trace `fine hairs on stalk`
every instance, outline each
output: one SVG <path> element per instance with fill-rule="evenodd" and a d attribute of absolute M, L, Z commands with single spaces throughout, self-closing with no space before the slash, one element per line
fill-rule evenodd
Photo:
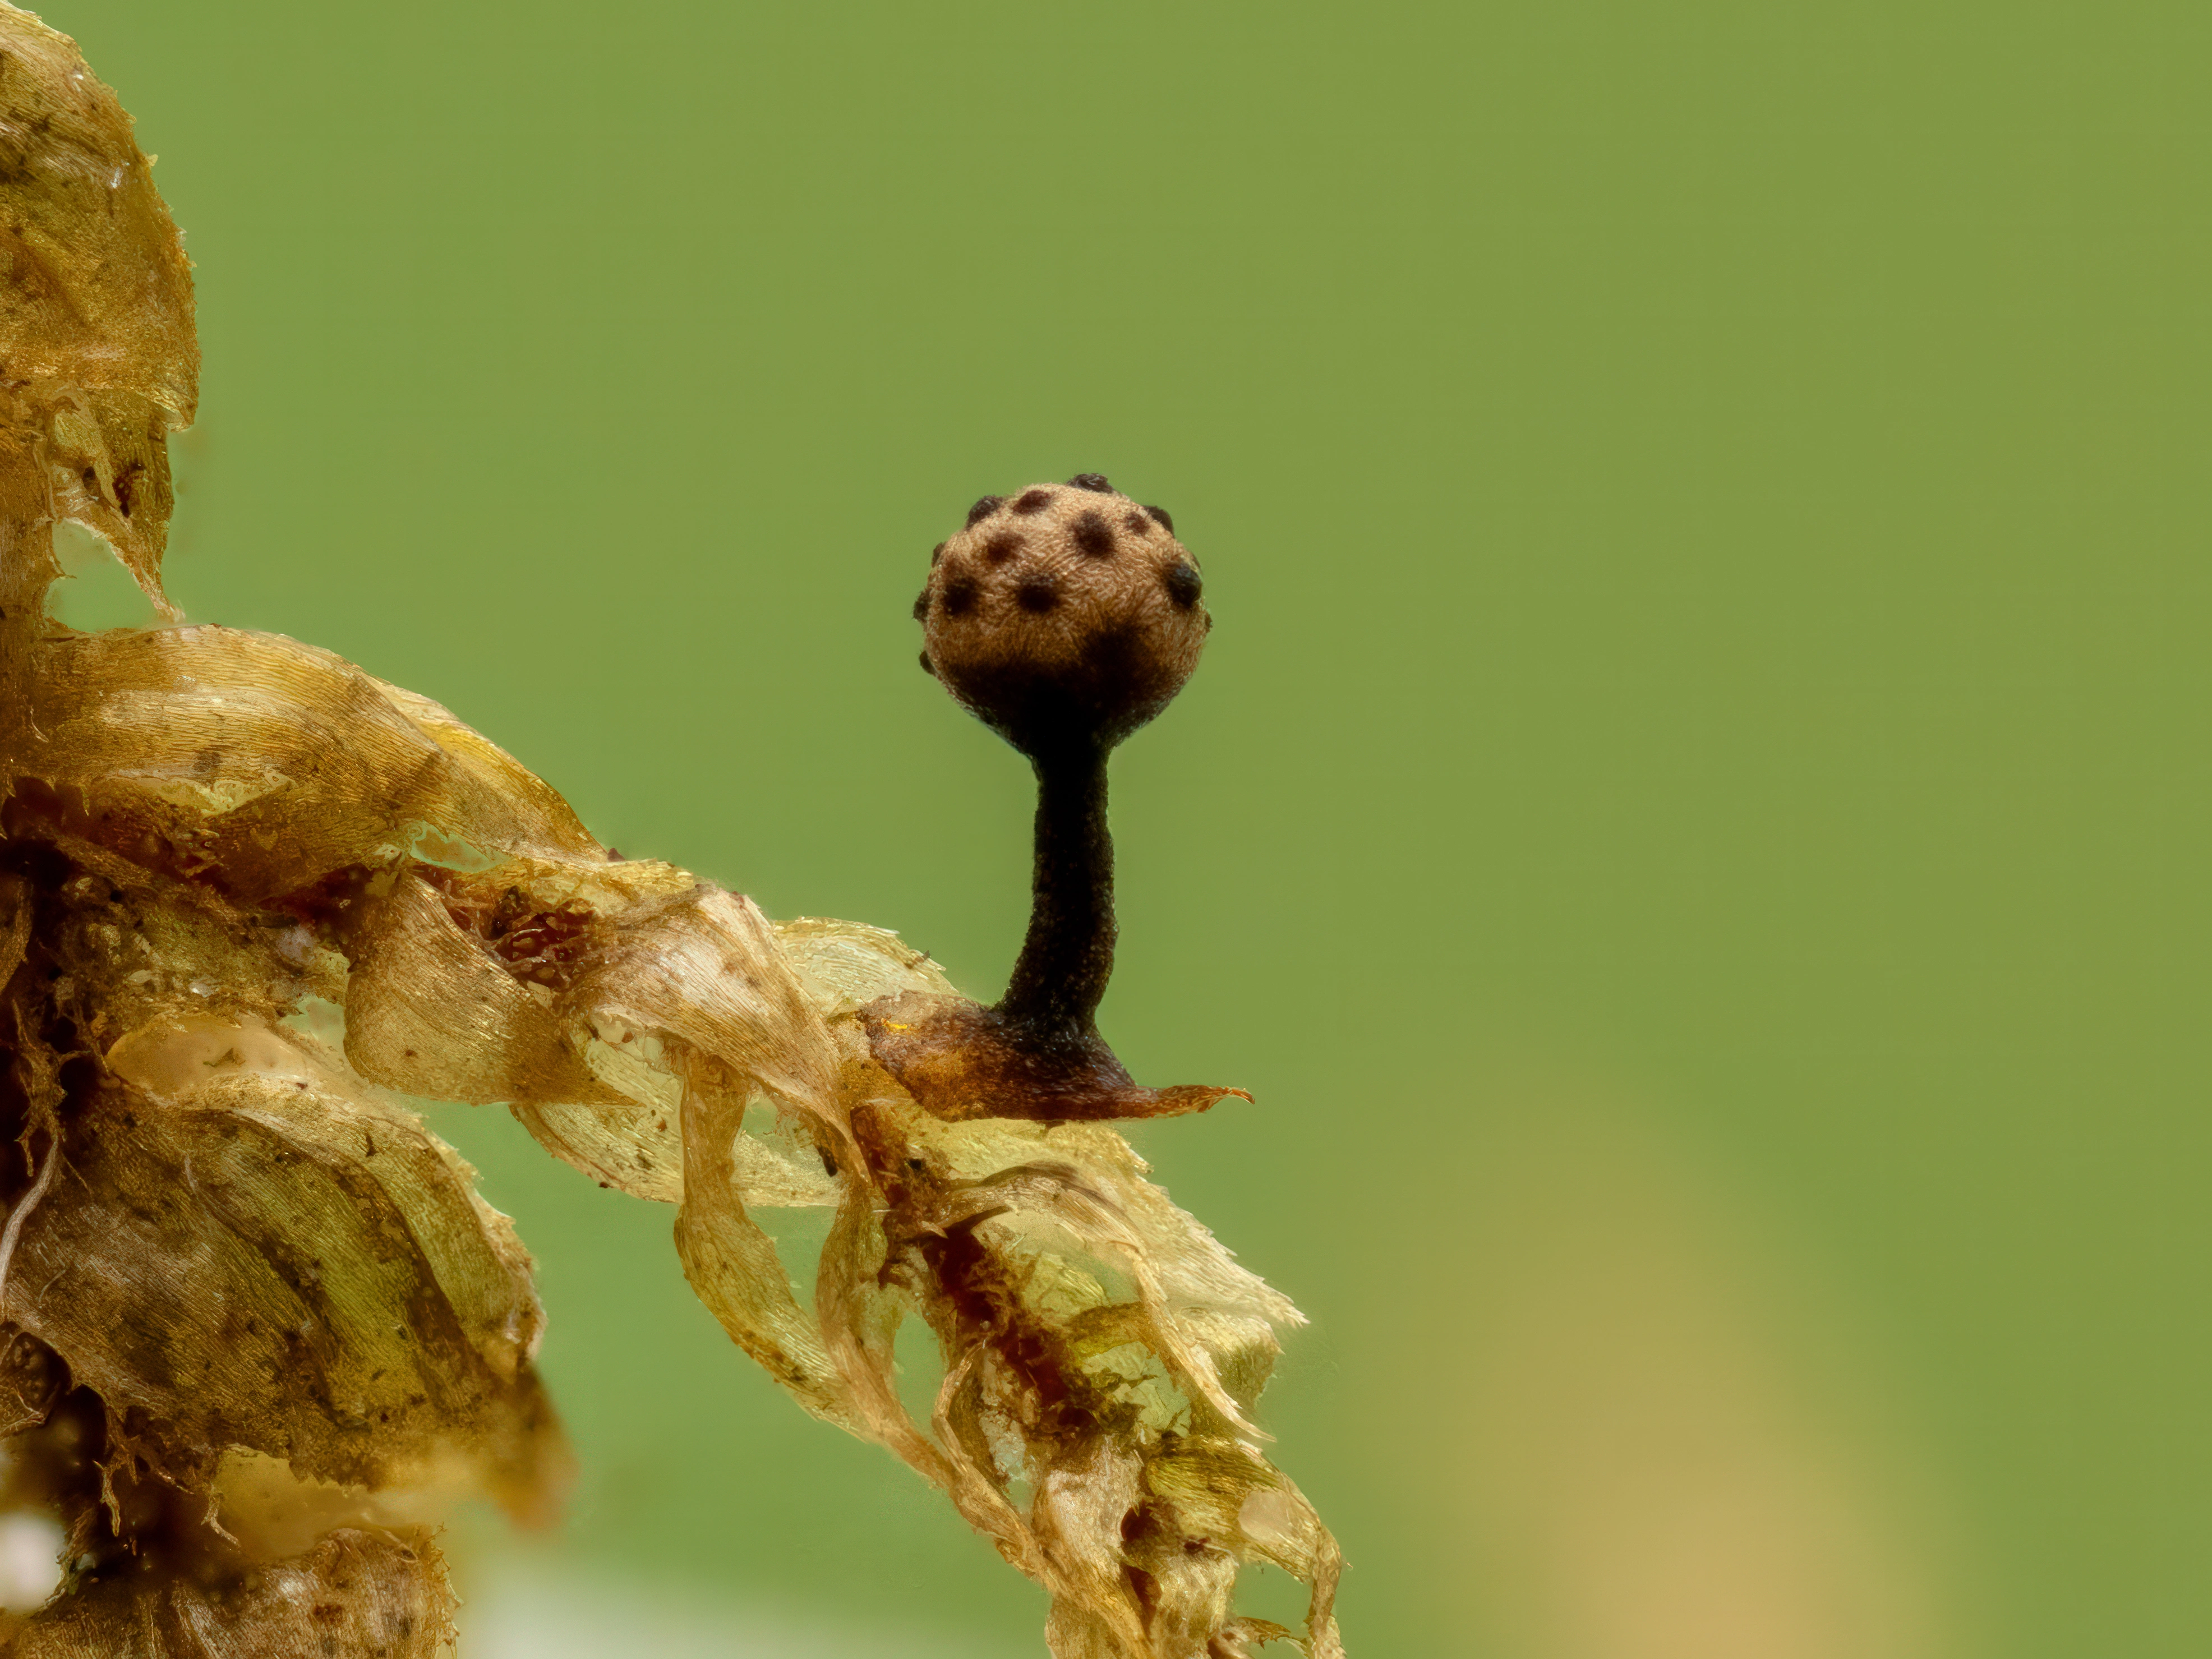
<path fill-rule="evenodd" d="M 1049 1596 L 1046 1644 L 1056 1659 L 1235 1659 L 1276 1641 L 1336 1659 L 1337 1547 L 1302 1493 L 1265 1455 L 1255 1404 L 1297 1311 L 1155 1186 L 1112 1121 L 1203 1110 L 1239 1090 L 1135 1083 L 1094 1026 L 1115 947 L 1107 757 L 1189 678 L 1210 627 L 1198 567 L 1169 520 L 1091 474 L 979 501 L 935 555 L 921 601 L 925 668 L 1030 760 L 1038 781 L 1034 913 L 1005 999 L 982 1007 L 890 932 L 849 921 L 767 919 L 750 901 L 672 865 L 605 848 L 549 785 L 440 705 L 283 635 L 183 623 L 163 593 L 168 436 L 194 417 L 198 369 L 190 270 L 125 113 L 63 34 L 0 4 L 0 191 L 12 237 L 0 301 L 0 1428 L 8 1452 L 0 1507 L 50 1516 L 64 1531 L 62 1583 L 44 1607 L 0 1614 L 0 1655 L 426 1659 L 452 1650 L 453 1598 L 433 1534 L 447 1504 L 481 1493 L 524 1526 L 556 1521 L 573 1462 L 534 1360 L 544 1322 L 523 1244 L 404 1097 L 502 1108 L 547 1152 L 604 1187 L 671 1207 L 678 1264 L 734 1343 L 811 1414 L 885 1448 Z M 103 535 L 169 625 L 84 634 L 46 615 L 57 522 Z M 765 1217 L 809 1207 L 830 1213 L 810 1305 L 794 1295 Z M 1239 1571 L 1264 1563 L 1310 1586 L 1301 1630 L 1238 1611 Z M 935 1338 L 945 1379 L 924 1418 L 901 1402 L 892 1354 L 908 1320 Z"/>

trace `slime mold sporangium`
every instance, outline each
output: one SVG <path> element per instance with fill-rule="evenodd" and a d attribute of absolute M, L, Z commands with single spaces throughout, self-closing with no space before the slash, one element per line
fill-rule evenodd
<path fill-rule="evenodd" d="M 1136 1086 L 1096 1030 L 1094 1018 L 1111 971 L 1115 938 L 1106 766 L 1112 748 L 1163 710 L 1194 672 L 1212 624 L 1197 568 L 1162 509 L 1141 507 L 1094 473 L 976 501 L 962 532 L 933 550 L 928 582 L 914 607 L 927 632 L 922 663 L 958 701 L 1030 760 L 1038 781 L 1031 921 L 1004 997 L 991 1008 L 917 992 L 864 1011 L 875 1058 L 938 1116 L 993 1115 L 1049 1121 L 1167 1115 L 1202 1109 L 1239 1091 L 1191 1085 L 1157 1091 Z"/>
<path fill-rule="evenodd" d="M 1047 1639 L 1058 1659 L 1229 1659 L 1277 1638 L 1334 1659 L 1337 1549 L 1298 1489 L 1263 1455 L 1253 1407 L 1296 1311 L 1168 1200 L 1106 1118 L 1197 1109 L 1230 1091 L 1138 1089 L 1091 1024 L 1112 955 L 1104 756 L 1188 677 L 1207 627 L 1197 571 L 1167 520 L 1089 475 L 980 506 L 940 558 L 927 608 L 933 672 L 1033 760 L 1041 784 L 1036 915 L 1007 998 L 981 1010 L 891 933 L 848 921 L 769 921 L 750 901 L 665 863 L 611 855 L 550 787 L 440 706 L 284 636 L 180 623 L 162 592 L 169 434 L 193 417 L 198 369 L 189 268 L 124 112 L 64 35 L 0 5 L 0 1431 L 9 1452 L 0 1505 L 59 1521 L 67 1571 L 51 1601 L 0 1629 L 7 1656 L 427 1659 L 451 1650 L 453 1595 L 425 1521 L 457 1494 L 487 1493 L 523 1522 L 556 1515 L 570 1459 L 532 1362 L 543 1321 L 523 1246 L 400 1095 L 504 1106 L 549 1151 L 605 1186 L 672 1206 L 683 1271 L 731 1337 L 808 1412 L 891 1450 L 1051 1597 Z M 81 633 L 46 616 L 58 521 L 97 530 L 173 626 Z M 831 1212 L 810 1308 L 796 1298 L 759 1212 L 811 1206 Z M 1265 1562 L 1311 1587 L 1302 1632 L 1234 1611 L 1238 1569 Z M 894 1340 L 908 1318 L 934 1334 L 945 1370 L 921 1422 L 894 1387 Z"/>

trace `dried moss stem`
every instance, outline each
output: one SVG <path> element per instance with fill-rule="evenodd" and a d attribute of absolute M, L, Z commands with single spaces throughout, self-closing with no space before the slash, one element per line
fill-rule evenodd
<path fill-rule="evenodd" d="M 59 1127 L 50 1121 L 46 1124 L 49 1143 L 47 1155 L 30 1188 L 9 1213 L 4 1229 L 0 1231 L 0 1308 L 4 1308 L 8 1278 L 24 1224 L 46 1195 L 61 1158 Z"/>
<path fill-rule="evenodd" d="M 52 524 L 41 519 L 27 519 L 0 509 L 0 799 L 5 799 L 31 702 L 32 648 L 42 627 L 48 589 L 59 574 L 53 551 Z M 18 458 L 0 456 L 0 498 L 28 486 L 28 471 L 9 465 Z"/>

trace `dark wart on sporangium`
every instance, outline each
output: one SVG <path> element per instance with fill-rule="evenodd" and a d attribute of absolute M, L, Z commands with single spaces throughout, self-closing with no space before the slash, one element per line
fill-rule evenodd
<path fill-rule="evenodd" d="M 942 1117 L 1001 1116 L 1048 1120 L 1157 1116 L 1200 1110 L 1238 1091 L 1190 1085 L 1155 1091 L 1135 1085 L 1095 1029 L 1095 1015 L 1111 973 L 1115 937 L 1106 765 L 1112 749 L 1164 708 L 1194 670 L 1211 626 L 1197 562 L 1176 538 L 1170 514 L 1115 492 L 1103 476 L 1091 473 L 976 501 L 961 530 L 934 550 L 927 582 L 914 605 L 926 634 L 921 664 L 966 708 L 1030 759 L 1038 781 L 1032 916 L 1005 995 L 994 1006 L 912 992 L 865 1011 L 874 1057 L 929 1109 Z"/>

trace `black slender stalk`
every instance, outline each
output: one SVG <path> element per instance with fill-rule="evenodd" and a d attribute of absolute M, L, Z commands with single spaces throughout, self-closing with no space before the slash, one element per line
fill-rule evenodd
<path fill-rule="evenodd" d="M 1107 816 L 1107 745 L 1090 738 L 1041 748 L 1031 758 L 1037 781 L 1032 912 L 1025 939 L 997 1012 L 1042 1042 L 1089 1036 L 1112 969 L 1116 934 L 1113 892 L 1113 851 Z"/>

